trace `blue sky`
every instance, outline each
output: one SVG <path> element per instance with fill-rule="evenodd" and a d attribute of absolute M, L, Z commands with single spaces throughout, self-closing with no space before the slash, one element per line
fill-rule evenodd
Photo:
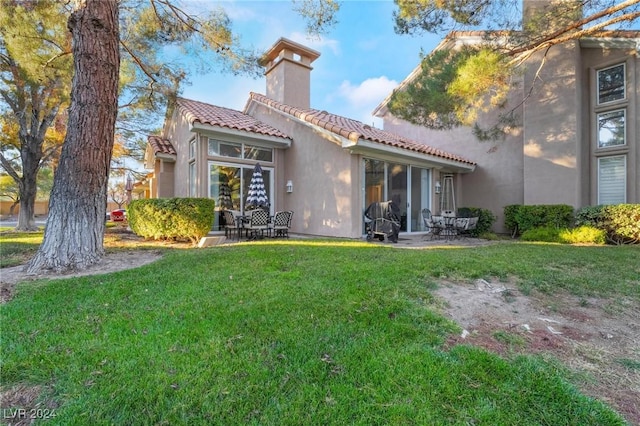
<path fill-rule="evenodd" d="M 307 38 L 304 20 L 292 10 L 291 0 L 274 1 L 270 0 L 256 1 L 237 0 L 233 1 L 203 1 L 207 7 L 220 6 L 224 8 L 231 19 L 233 32 L 247 45 L 264 51 L 269 48 L 282 36 L 317 50 L 322 54 L 313 64 L 311 79 L 311 107 L 337 114 L 381 127 L 380 121 L 373 118 L 371 111 L 419 64 L 421 47 L 426 53 L 430 51 L 440 42 L 440 37 L 432 35 L 417 37 L 394 34 L 392 14 L 396 7 L 393 1 L 343 1 L 338 17 L 338 24 L 320 38 Z M 182 93 L 184 97 L 238 110 L 244 109 L 250 91 L 265 93 L 265 78 L 254 79 L 217 73 L 200 76 L 191 76 L 191 85 L 185 86 Z"/>

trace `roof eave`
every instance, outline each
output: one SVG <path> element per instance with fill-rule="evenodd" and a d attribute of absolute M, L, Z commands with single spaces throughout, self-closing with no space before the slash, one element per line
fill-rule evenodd
<path fill-rule="evenodd" d="M 244 139 L 250 139 L 258 141 L 268 142 L 274 146 L 280 148 L 289 148 L 291 145 L 291 139 L 287 138 L 252 132 L 244 130 L 234 129 L 202 123 L 196 121 L 190 125 L 190 131 L 194 132 L 199 131 L 204 131 L 243 138 Z"/>
<path fill-rule="evenodd" d="M 355 142 L 344 137 L 342 147 L 355 154 L 375 154 L 377 158 L 385 157 L 396 161 L 401 158 L 406 160 L 412 164 L 427 168 L 432 168 L 459 173 L 469 173 L 475 171 L 476 165 L 461 161 L 443 158 L 439 156 L 410 150 L 378 143 L 361 138 Z"/>

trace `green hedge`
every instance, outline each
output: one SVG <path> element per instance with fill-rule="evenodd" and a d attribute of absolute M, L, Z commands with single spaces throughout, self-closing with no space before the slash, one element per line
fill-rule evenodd
<path fill-rule="evenodd" d="M 574 210 L 571 205 L 557 204 L 555 205 L 509 205 L 504 208 L 505 220 L 505 227 L 511 232 L 513 237 L 535 228 L 543 228 L 547 227 L 560 228 L 567 228 L 572 226 L 574 222 Z"/>
<path fill-rule="evenodd" d="M 576 225 L 590 225 L 605 231 L 607 241 L 614 244 L 640 244 L 640 204 L 620 204 L 616 205 L 603 205 L 580 208 L 576 214 Z"/>
<path fill-rule="evenodd" d="M 189 240 L 195 244 L 211 230 L 214 221 L 215 213 L 214 209 L 215 204 L 214 200 L 205 198 L 169 198 L 165 199 L 144 199 L 132 201 L 128 207 L 127 212 L 129 225 L 133 232 L 144 238 L 158 240 L 166 239 L 181 240 Z"/>
<path fill-rule="evenodd" d="M 491 210 L 474 207 L 462 207 L 457 209 L 457 213 L 458 217 L 479 217 L 478 222 L 475 230 L 470 231 L 470 236 L 477 237 L 485 233 L 491 232 L 491 229 L 497 218 L 492 212 Z"/>

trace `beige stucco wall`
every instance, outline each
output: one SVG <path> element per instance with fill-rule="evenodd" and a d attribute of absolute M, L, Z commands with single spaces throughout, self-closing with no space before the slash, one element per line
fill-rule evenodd
<path fill-rule="evenodd" d="M 493 142 L 480 142 L 468 127 L 461 127 L 448 131 L 433 130 L 411 124 L 387 114 L 383 117 L 384 129 L 471 160 L 477 163 L 476 169 L 472 173 L 455 175 L 456 206 L 461 207 L 477 207 L 491 210 L 498 218 L 494 226 L 495 232 L 505 232 L 503 210 L 506 205 L 523 203 L 523 169 L 521 132 L 516 130 L 503 141 Z M 439 211 L 439 196 L 434 196 L 432 211 Z M 433 181 L 440 179 L 441 170 L 435 170 Z M 482 123 L 489 123 L 491 117 L 485 116 Z"/>
<path fill-rule="evenodd" d="M 179 109 L 175 108 L 172 119 L 165 123 L 164 133 L 164 137 L 170 140 L 176 151 L 176 161 L 174 166 L 173 179 L 173 197 L 189 197 L 189 143 L 193 138 L 196 135 L 190 131 L 190 126 L 187 120 L 179 113 Z M 202 166 L 201 161 L 197 161 L 196 166 L 199 173 Z M 200 172 L 196 178 L 201 182 L 202 176 Z M 195 158 L 203 158 L 197 156 Z M 170 195 L 164 195 L 165 197 Z"/>
<path fill-rule="evenodd" d="M 539 63 L 544 52 L 538 54 L 526 64 L 524 87 L 525 93 L 533 88 L 530 94 L 525 101 L 523 112 L 523 160 L 524 204 L 568 204 L 578 208 L 582 203 L 580 175 L 579 171 L 583 162 L 579 155 L 581 142 L 583 137 L 583 125 L 580 110 L 581 86 L 578 81 L 580 76 L 578 71 L 580 58 L 577 42 L 572 42 L 559 46 L 554 46 L 547 52 L 544 67 L 539 71 Z"/>
<path fill-rule="evenodd" d="M 359 156 L 346 154 L 338 142 L 333 142 L 327 139 L 328 133 L 310 127 L 261 105 L 257 105 L 250 115 L 263 122 L 272 125 L 292 137 L 293 141 L 290 148 L 283 152 L 283 173 L 276 192 L 281 194 L 277 208 L 293 211 L 292 232 L 314 235 L 356 238 L 362 236 L 362 209 L 360 205 L 361 195 Z M 286 180 L 293 180 L 293 193 L 284 193 Z"/>
<path fill-rule="evenodd" d="M 514 204 L 569 204 L 576 208 L 597 204 L 597 158 L 599 154 L 623 153 L 627 154 L 627 203 L 640 203 L 640 127 L 638 123 L 640 112 L 640 61 L 637 54 L 629 49 L 616 50 L 596 48 L 581 48 L 576 41 L 551 48 L 545 60 L 545 65 L 537 76 L 541 55 L 535 56 L 526 65 L 524 74 L 510 95 L 510 105 L 516 105 L 523 100 L 536 80 L 532 93 L 519 112 L 524 124 L 509 135 L 505 140 L 496 143 L 480 142 L 473 136 L 470 128 L 459 128 L 448 131 L 436 131 L 416 126 L 387 114 L 383 115 L 384 129 L 464 157 L 478 163 L 474 173 L 456 176 L 457 205 L 489 208 L 499 217 L 494 230 L 504 232 L 503 206 Z M 597 122 L 594 111 L 595 69 L 617 64 L 622 61 L 627 64 L 628 98 L 622 104 L 627 110 L 627 146 L 596 153 Z M 487 124 L 492 119 L 490 113 L 480 119 Z"/>

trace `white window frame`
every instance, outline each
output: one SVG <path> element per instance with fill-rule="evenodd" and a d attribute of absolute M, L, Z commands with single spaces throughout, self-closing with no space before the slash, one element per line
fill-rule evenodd
<path fill-rule="evenodd" d="M 265 147 L 257 145 L 248 144 L 241 142 L 233 142 L 212 138 L 208 138 L 208 156 L 217 156 L 226 158 L 245 159 L 249 160 L 269 163 L 273 163 L 274 159 L 274 149 L 270 147 Z M 247 156 L 247 152 L 250 152 L 253 148 L 269 153 L 271 158 L 270 160 L 257 160 Z M 220 153 L 220 144 L 232 146 L 239 148 L 239 156 L 234 156 L 224 155 Z"/>
<path fill-rule="evenodd" d="M 189 141 L 189 159 L 194 159 L 196 155 L 196 140 L 195 138 Z"/>
<path fill-rule="evenodd" d="M 597 132 L 597 148 L 600 149 L 608 148 L 625 146 L 627 143 L 627 139 L 626 130 L 627 124 L 626 109 L 616 109 L 614 110 L 603 111 L 596 114 Z M 623 134 L 622 143 L 614 144 L 603 145 L 600 137 L 601 129 L 601 118 L 607 115 L 613 114 L 622 112 L 623 124 Z"/>
<path fill-rule="evenodd" d="M 597 175 L 598 173 L 597 182 L 597 192 L 598 204 L 621 204 L 626 203 L 627 195 L 627 155 L 617 155 L 613 156 L 599 157 L 597 161 Z M 607 194 L 602 194 L 602 160 L 611 160 L 615 159 L 622 159 L 623 164 L 623 177 L 622 182 L 620 185 L 622 188 L 622 199 L 613 203 L 605 202 L 603 195 L 610 196 Z"/>
<path fill-rule="evenodd" d="M 623 63 L 619 63 L 605 68 L 599 69 L 596 72 L 596 100 L 598 105 L 602 105 L 614 102 L 626 100 L 626 65 L 623 61 Z M 624 67 L 623 68 L 623 77 L 622 98 L 604 101 L 600 101 L 600 73 L 620 66 Z"/>

